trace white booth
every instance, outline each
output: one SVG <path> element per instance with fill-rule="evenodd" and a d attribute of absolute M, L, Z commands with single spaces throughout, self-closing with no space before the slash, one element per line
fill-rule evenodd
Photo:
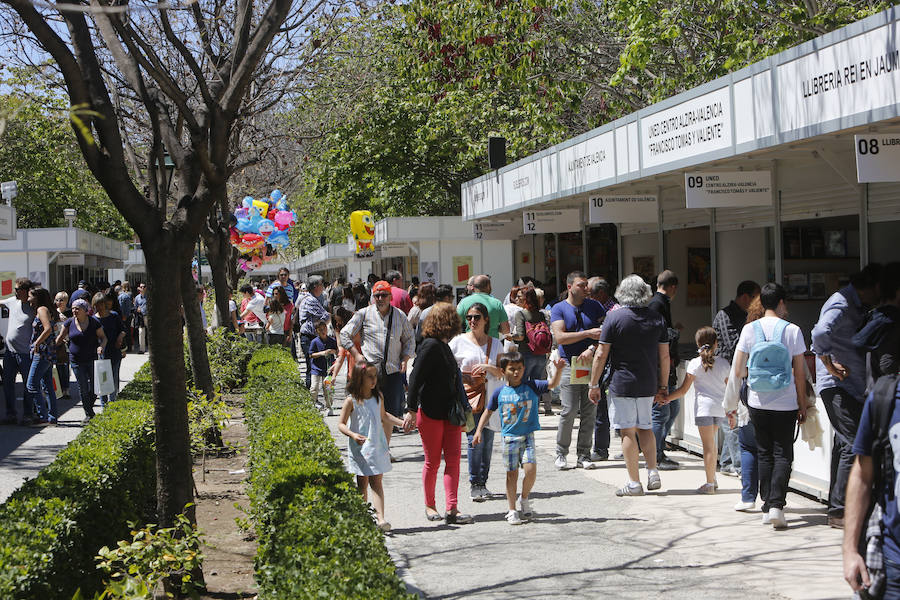
<path fill-rule="evenodd" d="M 511 220 L 523 223 L 516 241 L 516 276 L 531 275 L 554 284 L 573 267 L 618 280 L 623 274 L 638 273 L 650 280 L 665 267 L 679 275 L 679 291 L 672 305 L 673 321 L 683 324 L 684 357 L 693 355 L 693 333 L 732 299 L 740 280 L 781 281 L 789 290 L 790 319 L 802 328 L 807 342 L 823 301 L 869 261 L 900 261 L 900 168 L 900 26 L 900 10 L 890 9 L 656 104 L 462 185 L 462 218 L 490 228 Z M 803 442 L 797 443 L 792 485 L 822 498 L 828 495 L 831 429 L 824 436 L 825 447 L 810 452 Z M 675 440 L 699 445 L 688 399 Z"/>

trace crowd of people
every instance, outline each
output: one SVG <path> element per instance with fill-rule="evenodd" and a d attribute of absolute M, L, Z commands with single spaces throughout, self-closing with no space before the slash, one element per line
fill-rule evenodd
<path fill-rule="evenodd" d="M 122 358 L 126 352 L 147 352 L 148 301 L 145 284 L 139 284 L 133 296 L 129 282 L 102 283 L 96 287 L 82 280 L 71 294 L 62 290 L 53 295 L 38 282 L 19 277 L 15 282 L 13 295 L 0 302 L 0 316 L 6 320 L 6 329 L 0 333 L 2 352 L 2 387 L 6 409 L 0 425 L 55 426 L 60 418 L 59 400 L 69 398 L 80 401 L 84 411 L 84 423 L 94 417 L 97 400 L 94 378 L 98 360 L 104 362 L 100 366 L 112 381 L 111 391 L 98 396 L 101 407 L 116 399 Z M 24 387 L 20 420 L 17 404 L 16 377 L 21 376 Z"/>
<path fill-rule="evenodd" d="M 460 449 L 466 439 L 470 498 L 477 503 L 493 496 L 487 485 L 494 445 L 499 445 L 506 474 L 507 522 L 520 525 L 535 513 L 528 496 L 536 478 L 534 431 L 540 428 L 538 414 L 554 415 L 554 397 L 559 404 L 554 467 L 591 469 L 609 459 L 612 434 L 620 436 L 625 479 L 618 496 L 639 496 L 662 487 L 660 472 L 681 467 L 666 454 L 667 439 L 685 400 L 690 399 L 703 450 L 703 476 L 696 493 L 716 494 L 718 474 L 741 477 L 742 490 L 735 511 L 753 511 L 759 501 L 763 523 L 780 530 L 787 527 L 784 511 L 797 428 L 806 426 L 813 436 L 819 422 L 806 423 L 818 396 L 835 433 L 827 524 L 843 529 L 848 486 L 855 458 L 872 449 L 859 446 L 859 425 L 870 426 L 864 404 L 878 377 L 897 373 L 900 362 L 900 265 L 869 265 L 826 301 L 816 326 L 807 333 L 790 321 L 788 292 L 778 283 L 740 282 L 734 297 L 709 323 L 690 333 L 672 316 L 672 302 L 679 290 L 678 275 L 667 269 L 657 275 L 654 290 L 639 275 L 626 276 L 614 290 L 611 282 L 576 271 L 568 274 L 564 291 L 558 298 L 545 298 L 538 281 L 523 277 L 503 301 L 494 296 L 489 275 L 471 277 L 465 297 L 455 304 L 453 287 L 428 282 L 406 285 L 397 270 L 352 286 L 341 279 L 329 285 L 315 275 L 298 288 L 293 314 L 298 356 L 306 362 L 310 388 L 325 413 L 331 415 L 333 380 L 345 371 L 349 395 L 338 420 L 347 436 L 349 469 L 360 477 L 360 489 L 373 489 L 380 525 L 387 530 L 381 476 L 391 468 L 391 435 L 418 430 L 425 460 L 422 473 L 426 519 L 468 524 L 473 518 L 459 512 Z M 435 488 L 442 460 L 445 501 L 443 516 L 435 503 Z M 895 526 L 900 541 L 900 517 L 893 506 L 884 519 Z M 571 448 L 576 415 L 581 423 Z M 895 557 L 900 566 L 900 543 L 894 543 Z M 521 490 L 517 483 L 519 469 L 525 469 Z M 469 411 L 466 420 L 459 415 L 460 403 Z M 697 350 L 686 351 L 690 335 Z M 640 478 L 640 454 L 647 473 Z M 864 518 L 850 520 L 856 529 Z"/>

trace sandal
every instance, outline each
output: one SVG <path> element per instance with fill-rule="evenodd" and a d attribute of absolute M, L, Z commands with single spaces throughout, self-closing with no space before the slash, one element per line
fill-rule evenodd
<path fill-rule="evenodd" d="M 474 523 L 474 517 L 471 515 L 467 515 L 459 512 L 453 513 L 448 512 L 445 517 L 445 523 L 449 525 L 450 524 L 469 524 Z"/>
<path fill-rule="evenodd" d="M 429 513 L 426 509 L 426 517 L 428 521 L 437 522 L 435 521 L 440 521 L 444 519 L 438 512 L 433 513 Z"/>

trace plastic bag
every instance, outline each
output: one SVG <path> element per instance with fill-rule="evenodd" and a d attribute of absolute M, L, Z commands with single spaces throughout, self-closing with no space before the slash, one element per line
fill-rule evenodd
<path fill-rule="evenodd" d="M 99 359 L 94 362 L 94 393 L 98 396 L 107 396 L 116 391 L 112 368 L 110 359 Z"/>

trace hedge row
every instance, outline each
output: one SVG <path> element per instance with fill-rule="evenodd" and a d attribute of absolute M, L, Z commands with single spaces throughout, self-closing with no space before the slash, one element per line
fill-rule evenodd
<path fill-rule="evenodd" d="M 155 508 L 155 467 L 153 447 L 153 412 L 149 394 L 141 400 L 123 399 L 109 405 L 34 479 L 28 481 L 0 507 L 0 598 L 34 599 L 71 598 L 79 588 L 89 596 L 102 588 L 101 574 L 96 567 L 94 557 L 102 545 L 115 546 L 116 542 L 129 536 L 128 521 L 146 522 L 151 519 Z M 126 396 L 135 397 L 133 388 Z"/>
<path fill-rule="evenodd" d="M 368 507 L 356 489 L 353 479 L 346 470 L 328 429 L 309 397 L 295 362 L 286 350 L 267 346 L 255 352 L 248 366 L 245 413 L 250 434 L 251 482 L 249 493 L 258 536 L 256 576 L 261 598 L 409 598 L 384 545 L 383 534 L 376 528 Z"/>

